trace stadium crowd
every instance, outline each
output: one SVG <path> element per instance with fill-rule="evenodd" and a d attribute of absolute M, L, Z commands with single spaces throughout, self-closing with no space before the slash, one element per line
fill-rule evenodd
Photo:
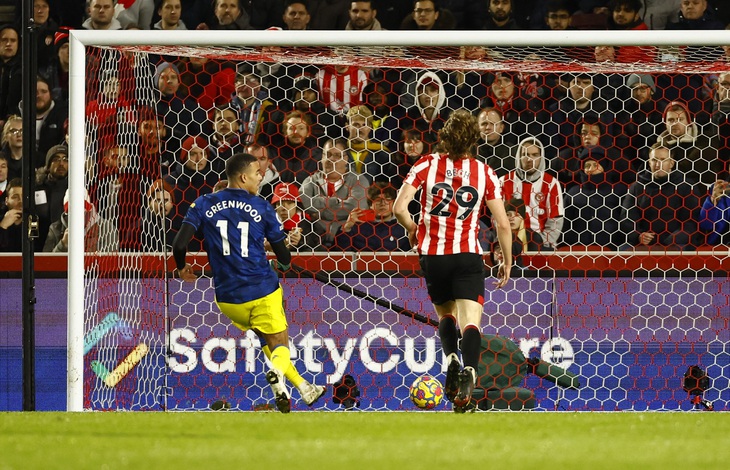
<path fill-rule="evenodd" d="M 397 190 L 418 157 L 436 151 L 438 132 L 452 111 L 463 108 L 477 115 L 481 133 L 476 152 L 499 176 L 514 236 L 513 253 L 581 246 L 611 249 L 688 249 L 730 242 L 730 47 L 674 48 L 597 46 L 593 48 L 542 48 L 549 60 L 609 63 L 681 61 L 728 63 L 727 73 L 529 73 L 522 71 L 437 70 L 414 67 L 398 69 L 324 63 L 320 65 L 155 55 L 96 49 L 87 56 L 87 249 L 159 252 L 168 248 L 191 202 L 221 185 L 225 159 L 242 151 L 257 156 L 263 178 L 260 194 L 275 206 L 288 234 L 287 245 L 293 250 L 408 250 L 407 236 L 396 221 L 391 207 Z M 22 208 L 21 160 L 31 158 L 36 169 L 36 204 L 41 230 L 36 251 L 67 251 L 69 29 L 249 30 L 253 29 L 328 30 L 554 30 L 577 29 L 640 30 L 654 29 L 687 30 L 730 29 L 730 2 L 711 0 L 395 0 L 361 1 L 323 0 L 34 0 L 34 19 L 38 29 L 35 152 L 23 156 L 20 110 L 20 1 L 15 22 L 0 27 L 0 251 L 19 251 Z M 454 60 L 505 61 L 514 51 L 483 47 L 463 47 L 444 51 Z M 481 221 L 485 250 L 495 250 L 489 215 Z"/>

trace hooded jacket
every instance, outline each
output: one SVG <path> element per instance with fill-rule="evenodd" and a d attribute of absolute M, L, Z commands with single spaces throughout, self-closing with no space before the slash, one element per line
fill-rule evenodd
<path fill-rule="evenodd" d="M 564 213 L 562 188 L 555 174 L 545 169 L 545 150 L 543 145 L 537 138 L 529 137 L 519 142 L 515 150 L 515 169 L 500 178 L 504 200 L 517 199 L 523 199 L 525 203 L 525 220 L 526 226 L 541 235 L 547 248 L 555 248 L 560 238 L 562 230 Z M 530 174 L 523 169 L 521 159 L 521 149 L 528 145 L 534 145 L 539 148 L 541 157 L 537 170 Z"/>
<path fill-rule="evenodd" d="M 448 109 L 446 105 L 446 94 L 445 86 L 439 75 L 430 71 L 422 73 L 414 82 L 408 84 L 406 93 L 400 97 L 401 103 L 405 110 L 399 110 L 393 114 L 398 119 L 388 120 L 383 125 L 384 132 L 387 130 L 392 142 L 402 142 L 402 129 L 416 129 L 422 133 L 422 140 L 431 145 L 435 144 L 438 140 L 438 131 L 442 129 L 448 115 Z M 427 84 L 431 84 L 437 86 L 438 92 L 433 111 L 430 117 L 426 116 L 425 109 L 418 100 L 418 91 Z"/>

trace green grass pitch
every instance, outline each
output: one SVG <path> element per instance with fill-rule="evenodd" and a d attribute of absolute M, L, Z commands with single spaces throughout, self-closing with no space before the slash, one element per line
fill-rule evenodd
<path fill-rule="evenodd" d="M 609 413 L 537 412 L 518 413 L 486 412 L 459 415 L 447 412 L 293 412 L 287 415 L 271 412 L 194 412 L 0 413 L 0 469 L 220 469 L 224 468 L 387 469 L 627 469 L 730 469 L 730 418 L 726 412 L 613 412 Z"/>

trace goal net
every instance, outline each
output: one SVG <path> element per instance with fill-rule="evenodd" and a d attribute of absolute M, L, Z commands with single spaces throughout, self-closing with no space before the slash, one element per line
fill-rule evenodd
<path fill-rule="evenodd" d="M 266 31 L 236 33 L 110 32 L 73 31 L 71 35 L 72 72 L 69 297 L 69 409 L 138 410 L 271 409 L 273 398 L 263 375 L 269 366 L 255 334 L 237 329 L 216 307 L 210 270 L 200 239 L 192 242 L 188 259 L 202 276 L 192 284 L 173 279 L 170 246 L 188 207 L 196 197 L 217 190 L 227 156 L 244 150 L 259 157 L 264 178 L 260 193 L 277 208 L 290 237 L 294 268 L 280 276 L 286 299 L 292 360 L 305 379 L 329 387 L 317 409 L 412 410 L 409 385 L 424 373 L 443 379 L 445 368 L 433 312 L 416 257 L 390 213 L 394 196 L 416 159 L 437 149 L 438 132 L 451 112 L 464 108 L 477 116 L 482 135 L 474 153 L 498 174 L 515 238 L 512 247 L 498 247 L 488 212 L 480 216 L 480 237 L 485 256 L 484 337 L 477 394 L 482 409 L 609 410 L 690 410 L 704 399 L 725 410 L 728 402 L 730 192 L 725 188 L 730 150 L 730 36 L 726 30 L 678 38 L 661 32 L 454 32 L 443 38 L 388 31 L 376 35 Z M 511 249 L 517 261 L 507 288 L 491 289 L 502 249 Z M 347 179 L 329 178 L 340 157 L 346 158 Z M 691 366 L 698 366 L 710 380 L 683 377 Z M 97 218 L 83 217 L 84 196 L 96 207 Z M 295 390 L 294 409 L 307 409 Z M 99 239 L 89 250 L 90 225 Z"/>

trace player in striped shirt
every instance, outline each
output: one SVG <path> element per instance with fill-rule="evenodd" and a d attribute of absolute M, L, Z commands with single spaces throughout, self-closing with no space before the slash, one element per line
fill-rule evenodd
<path fill-rule="evenodd" d="M 227 188 L 197 198 L 188 210 L 173 244 L 173 253 L 177 268 L 176 274 L 185 281 L 194 281 L 197 277 L 185 260 L 188 244 L 199 228 L 203 231 L 204 245 L 213 273 L 216 302 L 221 312 L 230 318 L 236 326 L 243 330 L 252 329 L 264 342 L 263 350 L 273 367 L 266 375 L 267 382 L 271 385 L 278 409 L 284 413 L 290 412 L 290 395 L 284 383 L 284 375 L 299 390 L 303 401 L 310 407 L 325 393 L 325 387 L 309 383 L 300 376 L 290 359 L 288 327 L 283 304 L 283 293 L 277 275 L 269 265 L 263 241 L 268 240 L 282 269 L 287 269 L 292 257 L 286 245 L 283 227 L 272 205 L 256 194 L 263 176 L 257 158 L 250 154 L 238 153 L 229 158 L 226 163 Z"/>
<path fill-rule="evenodd" d="M 470 404 L 480 353 L 481 333 L 480 329 L 484 298 L 484 267 L 481 248 L 477 238 L 479 213 L 483 200 L 491 212 L 501 246 L 512 247 L 512 236 L 497 176 L 489 166 L 474 158 L 474 148 L 480 134 L 476 118 L 466 111 L 458 110 L 451 115 L 439 133 L 440 153 L 426 155 L 416 162 L 403 183 L 395 202 L 394 211 L 398 220 L 407 230 L 411 243 L 417 250 L 431 300 L 439 319 L 439 334 L 448 365 L 445 386 L 446 397 L 454 403 L 454 411 L 463 413 Z M 512 263 L 512 252 L 505 249 L 504 263 L 499 267 L 496 287 L 501 288 L 508 282 Z M 421 212 L 418 225 L 413 220 L 407 206 L 421 188 Z M 458 325 L 462 333 L 461 350 L 464 367 L 462 370 L 457 354 Z"/>
<path fill-rule="evenodd" d="M 543 145 L 537 138 L 529 137 L 524 139 L 519 143 L 515 154 L 516 168 L 500 178 L 504 200 L 520 199 L 524 200 L 526 211 L 525 226 L 541 235 L 544 248 L 555 248 L 562 233 L 564 214 L 562 187 L 556 174 L 546 170 L 545 154 Z"/>

